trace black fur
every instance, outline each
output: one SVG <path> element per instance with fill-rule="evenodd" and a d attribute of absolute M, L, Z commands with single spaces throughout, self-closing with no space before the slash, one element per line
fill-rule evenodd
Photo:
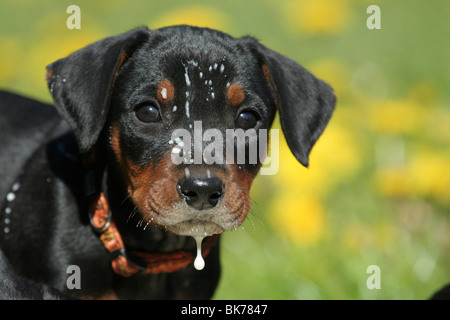
<path fill-rule="evenodd" d="M 60 120 L 54 107 L 8 93 L 0 92 L 0 159 L 1 179 L 0 246 L 10 263 L 5 261 L 0 264 L 0 278 L 4 277 L 9 289 L 0 291 L 0 298 L 41 298 L 40 294 L 27 294 L 26 288 L 53 288 L 67 296 L 96 298 L 113 292 L 118 298 L 211 298 L 220 277 L 219 244 L 207 256 L 205 270 L 197 271 L 191 266 L 176 272 L 125 278 L 112 273 L 108 254 L 90 227 L 87 216 L 88 203 L 85 197 L 84 172 L 80 159 L 89 150 L 96 148 L 101 163 L 97 168 L 96 183 L 108 196 L 113 215 L 127 247 L 143 251 L 195 250 L 195 243 L 191 237 L 180 236 L 157 227 L 136 228 L 140 215 L 131 215 L 137 204 L 127 197 L 123 168 L 115 160 L 110 139 L 113 125 L 120 127 L 120 141 L 123 154 L 138 166 L 157 163 L 170 149 L 167 143 L 174 128 L 185 128 L 195 120 L 203 120 L 203 128 L 217 128 L 222 132 L 235 126 L 236 115 L 245 107 L 259 115 L 258 129 L 267 129 L 271 127 L 278 106 L 283 130 L 292 152 L 303 165 L 307 166 L 309 152 L 330 119 L 336 100 L 330 87 L 293 61 L 266 48 L 250 37 L 237 39 L 216 30 L 179 26 L 150 31 L 146 28 L 140 28 L 96 42 L 48 66 L 48 84 L 57 110 L 65 121 Z M 245 99 L 237 111 L 229 106 L 223 94 L 217 90 L 212 100 L 211 90 L 226 87 L 229 81 L 238 82 L 246 91 Z M 136 106 L 149 102 L 158 105 L 164 122 L 149 125 L 141 124 L 134 114 Z M 156 98 L 156 85 L 165 78 L 171 79 L 176 90 L 174 100 L 162 108 Z M 66 285 L 67 275 L 66 270 L 69 265 L 78 265 L 82 271 L 81 290 L 69 290 Z M 256 174 L 258 166 L 245 163 L 245 172 Z M 188 93 L 190 101 L 189 117 L 184 109 Z M 269 68 L 269 75 L 264 74 L 262 66 Z M 9 192 L 14 193 L 14 199 L 6 199 Z M 187 69 L 192 75 L 188 86 Z M 182 110 L 173 113 L 175 106 Z M 9 211 L 7 224 L 5 210 Z M 13 184 L 17 190 L 12 192 Z"/>
<path fill-rule="evenodd" d="M 336 97 L 329 85 L 314 76 L 294 61 L 261 45 L 251 37 L 242 39 L 258 59 L 259 63 L 267 65 L 270 73 L 271 83 L 275 91 L 276 96 L 275 99 L 278 103 L 278 110 L 280 114 L 280 122 L 288 144 L 291 150 L 299 162 L 307 167 L 309 163 L 309 154 L 313 146 L 325 128 L 333 112 L 336 101 Z"/>

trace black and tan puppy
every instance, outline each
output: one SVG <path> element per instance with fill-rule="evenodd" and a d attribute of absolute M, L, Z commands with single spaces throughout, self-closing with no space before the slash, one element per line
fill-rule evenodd
<path fill-rule="evenodd" d="M 206 146 L 208 141 L 194 136 L 211 129 L 225 137 L 228 129 L 256 130 L 269 129 L 278 110 L 283 131 L 290 148 L 300 163 L 307 166 L 309 152 L 329 121 L 335 105 L 335 97 L 331 88 L 292 60 L 266 48 L 250 37 L 236 38 L 214 30 L 184 26 L 153 30 L 140 28 L 97 42 L 47 66 L 47 80 L 56 108 L 5 92 L 0 93 L 0 160 L 1 180 L 0 247 L 10 262 L 7 266 L 19 275 L 54 288 L 63 294 L 81 298 L 210 298 L 214 293 L 220 274 L 218 234 L 238 227 L 245 219 L 251 205 L 249 189 L 262 161 L 251 162 L 247 153 L 244 163 L 228 161 L 210 163 L 202 157 L 193 159 L 196 151 Z M 81 289 L 68 290 L 66 268 L 76 265 L 81 271 Z M 198 249 L 206 259 L 204 269 L 200 258 L 196 271 L 193 264 L 197 249 L 195 240 L 204 245 Z M 179 128 L 193 135 L 191 144 L 172 135 Z M 174 155 L 182 155 L 182 163 L 174 162 Z M 249 140 L 243 144 L 248 152 L 251 148 Z M 230 153 L 223 142 L 223 155 Z M 238 149 L 231 160 L 238 159 Z M 0 292 L 0 297 L 8 298 L 7 294 Z M 26 297 L 26 291 L 15 295 Z"/>

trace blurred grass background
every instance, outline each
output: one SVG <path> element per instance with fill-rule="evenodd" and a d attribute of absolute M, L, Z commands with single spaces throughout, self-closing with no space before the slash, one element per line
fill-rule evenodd
<path fill-rule="evenodd" d="M 425 299 L 450 280 L 450 62 L 450 2 L 446 0 L 424 1 L 305 0 L 153 1 L 63 1 L 1 0 L 0 5 L 0 87 L 50 102 L 44 78 L 46 65 L 100 38 L 120 33 L 140 25 L 147 25 L 152 28 L 175 24 L 188 24 L 216 28 L 235 36 L 252 35 L 269 47 L 292 58 L 332 85 L 338 95 L 338 106 L 329 126 L 312 151 L 309 170 L 295 161 L 283 140 L 280 145 L 280 169 L 278 175 L 258 177 L 252 189 L 253 208 L 242 228 L 224 235 L 222 243 L 223 274 L 215 299 Z M 381 7 L 381 30 L 368 30 L 366 7 L 375 3 Z M 66 9 L 71 3 L 81 7 L 81 30 L 68 30 Z M 368 290 L 366 268 L 377 264 L 381 271 L 381 290 Z"/>

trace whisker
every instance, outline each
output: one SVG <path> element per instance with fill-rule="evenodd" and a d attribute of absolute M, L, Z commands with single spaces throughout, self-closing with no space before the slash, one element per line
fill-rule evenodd
<path fill-rule="evenodd" d="M 131 198 L 131 197 L 132 196 L 127 193 L 126 197 L 121 201 L 120 205 L 123 205 L 127 200 Z"/>
<path fill-rule="evenodd" d="M 129 220 L 133 218 L 139 210 L 139 206 L 146 200 L 144 198 L 143 200 L 138 203 L 139 204 L 134 204 L 134 208 L 133 209 L 130 213 L 127 220 L 127 224 L 129 221 Z"/>
<path fill-rule="evenodd" d="M 257 201 L 249 194 L 248 195 L 248 196 L 251 200 L 252 205 L 258 205 Z"/>
<path fill-rule="evenodd" d="M 248 196 L 251 200 L 251 202 L 249 210 L 250 214 L 256 218 L 261 224 L 261 225 L 265 226 L 265 225 L 262 219 L 259 217 L 254 208 L 254 205 L 257 205 L 254 199 L 249 195 Z"/>
<path fill-rule="evenodd" d="M 247 216 L 247 218 L 250 222 L 250 223 L 252 226 L 255 231 L 256 229 L 256 228 L 251 218 L 249 217 L 251 216 Z"/>

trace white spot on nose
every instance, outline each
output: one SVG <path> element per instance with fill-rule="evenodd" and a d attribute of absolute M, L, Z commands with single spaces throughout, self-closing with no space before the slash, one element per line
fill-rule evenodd
<path fill-rule="evenodd" d="M 225 69 L 225 68 L 224 64 L 221 64 L 220 69 L 220 73 L 223 73 Z"/>

